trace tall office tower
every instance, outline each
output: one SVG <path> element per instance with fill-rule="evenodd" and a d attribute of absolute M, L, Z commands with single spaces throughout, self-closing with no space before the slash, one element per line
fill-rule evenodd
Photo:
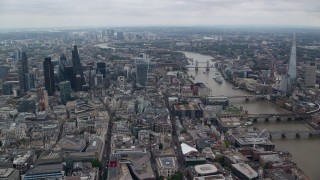
<path fill-rule="evenodd" d="M 10 70 L 10 67 L 5 65 L 1 65 L 0 68 L 0 78 L 2 78 L 8 75 Z"/>
<path fill-rule="evenodd" d="M 19 60 L 21 57 L 21 51 L 20 50 L 16 50 L 14 54 L 16 60 Z"/>
<path fill-rule="evenodd" d="M 73 74 L 73 68 L 72 66 L 68 66 L 65 68 L 66 76 L 66 80 L 69 80 L 71 85 L 71 88 L 74 89 L 75 89 L 75 78 Z"/>
<path fill-rule="evenodd" d="M 54 67 L 50 57 L 48 57 L 43 61 L 44 75 L 45 84 L 45 88 L 47 91 L 49 96 L 52 96 L 54 94 L 55 90 L 54 72 Z"/>
<path fill-rule="evenodd" d="M 123 40 L 124 38 L 124 33 L 122 32 L 117 32 L 117 39 L 119 40 Z"/>
<path fill-rule="evenodd" d="M 66 58 L 66 57 L 63 53 L 60 57 L 58 69 L 59 79 L 61 81 L 69 80 L 67 78 L 66 72 L 66 68 L 68 64 Z"/>
<path fill-rule="evenodd" d="M 31 73 L 26 73 L 25 76 L 25 80 L 26 82 L 25 83 L 27 87 L 27 89 L 34 89 L 35 87 L 35 75 Z"/>
<path fill-rule="evenodd" d="M 27 73 L 29 73 L 28 66 L 28 61 L 27 56 L 25 52 L 22 52 L 21 59 L 20 57 L 19 64 L 19 82 L 21 93 L 23 94 L 27 92 L 29 90 L 26 82 L 26 78 L 25 78 Z"/>
<path fill-rule="evenodd" d="M 104 62 L 97 62 L 97 66 L 96 73 L 99 74 L 103 74 L 104 78 L 106 74 L 106 63 Z"/>
<path fill-rule="evenodd" d="M 106 37 L 106 34 L 107 36 L 106 30 L 102 30 L 102 35 L 101 33 L 102 38 Z"/>
<path fill-rule="evenodd" d="M 289 75 L 291 80 L 295 80 L 296 78 L 297 70 L 296 53 L 296 38 L 294 33 L 293 40 L 291 50 L 290 59 L 288 69 L 288 75 Z"/>
<path fill-rule="evenodd" d="M 5 95 L 10 95 L 14 92 L 13 91 L 12 83 L 7 81 L 5 82 L 3 82 L 2 85 L 2 94 Z"/>
<path fill-rule="evenodd" d="M 80 60 L 79 53 L 76 45 L 74 45 L 74 50 L 72 50 L 72 56 L 73 70 L 73 74 L 75 79 L 77 75 L 80 75 L 80 80 L 81 81 L 77 80 L 74 82 L 79 83 L 81 84 L 76 84 L 75 87 L 81 87 L 80 89 L 76 88 L 77 89 L 81 91 L 82 90 L 82 86 L 85 85 L 85 81 L 83 72 L 82 67 Z"/>
<path fill-rule="evenodd" d="M 75 91 L 81 91 L 82 89 L 81 81 L 81 77 L 78 73 L 75 77 Z"/>
<path fill-rule="evenodd" d="M 136 57 L 135 59 L 134 57 L 135 62 L 136 74 L 136 85 L 139 87 L 146 87 L 147 85 L 147 80 L 149 65 L 149 61 L 148 59 L 140 58 Z"/>
<path fill-rule="evenodd" d="M 62 83 L 61 81 L 59 85 L 60 89 L 60 100 L 62 104 L 66 104 L 67 101 L 70 100 L 71 96 L 71 86 L 70 81 L 63 81 Z"/>
<path fill-rule="evenodd" d="M 317 67 L 314 65 L 309 65 L 304 67 L 304 85 L 308 87 L 314 87 L 316 83 L 316 75 Z"/>
<path fill-rule="evenodd" d="M 109 37 L 113 38 L 114 36 L 114 30 L 112 29 L 111 28 Z"/>

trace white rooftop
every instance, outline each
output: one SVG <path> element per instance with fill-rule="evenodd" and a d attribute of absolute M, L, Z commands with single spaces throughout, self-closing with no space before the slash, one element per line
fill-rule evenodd
<path fill-rule="evenodd" d="M 219 170 L 212 164 L 202 164 L 200 165 L 196 165 L 194 168 L 197 173 L 203 175 L 216 173 Z"/>
<path fill-rule="evenodd" d="M 181 144 L 182 153 L 185 154 L 189 153 L 190 152 L 198 152 L 198 150 L 184 143 Z"/>

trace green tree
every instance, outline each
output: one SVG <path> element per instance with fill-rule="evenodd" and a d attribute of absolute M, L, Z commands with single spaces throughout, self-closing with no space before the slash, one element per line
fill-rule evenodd
<path fill-rule="evenodd" d="M 93 167 L 96 167 L 101 168 L 101 162 L 98 160 L 94 160 L 91 162 Z"/>
<path fill-rule="evenodd" d="M 168 180 L 183 180 L 183 176 L 182 172 L 179 171 L 175 173 L 176 174 L 170 177 L 168 177 Z"/>

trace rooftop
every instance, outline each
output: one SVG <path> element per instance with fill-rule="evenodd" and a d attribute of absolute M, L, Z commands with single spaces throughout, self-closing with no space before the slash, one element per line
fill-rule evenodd
<path fill-rule="evenodd" d="M 0 178 L 6 178 L 12 174 L 15 170 L 14 168 L 6 168 L 4 169 L 0 169 Z"/>
<path fill-rule="evenodd" d="M 217 172 L 219 170 L 212 164 L 203 164 L 199 165 L 196 165 L 194 168 L 197 173 L 203 175 L 209 174 L 213 174 Z"/>
<path fill-rule="evenodd" d="M 39 165 L 35 167 L 29 171 L 28 171 L 26 175 L 27 175 L 44 174 L 58 172 L 60 172 L 64 170 L 63 168 L 63 164 L 51 164 L 47 165 Z"/>
<path fill-rule="evenodd" d="M 239 164 L 232 164 L 232 167 L 236 169 L 244 175 L 250 179 L 252 179 L 258 177 L 258 173 L 254 170 L 247 164 L 241 163 L 237 163 Z"/>
<path fill-rule="evenodd" d="M 185 154 L 189 153 L 190 152 L 198 152 L 198 150 L 184 143 L 181 144 L 182 153 Z"/>

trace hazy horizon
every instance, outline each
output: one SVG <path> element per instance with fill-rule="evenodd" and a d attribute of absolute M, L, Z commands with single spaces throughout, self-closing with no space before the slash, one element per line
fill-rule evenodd
<path fill-rule="evenodd" d="M 179 0 L 175 1 L 165 0 L 160 1 L 152 0 L 145 1 L 141 0 L 95 0 L 91 1 L 79 0 L 57 0 L 53 1 L 35 0 L 2 0 L 0 3 L 0 21 L 2 29 L 39 28 L 56 28 L 79 27 L 98 27 L 115 26 L 120 27 L 143 26 L 252 26 L 295 27 L 320 27 L 320 1 L 314 0 L 220 0 Z"/>

